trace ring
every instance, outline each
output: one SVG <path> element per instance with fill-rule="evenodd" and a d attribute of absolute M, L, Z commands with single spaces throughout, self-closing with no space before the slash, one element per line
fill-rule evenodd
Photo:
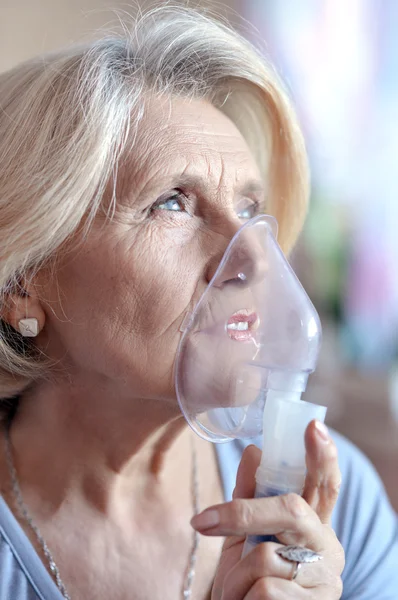
<path fill-rule="evenodd" d="M 301 567 L 301 562 L 296 561 L 294 569 L 291 577 L 291 581 L 294 581 L 296 578 L 298 574 Z"/>
<path fill-rule="evenodd" d="M 305 547 L 301 546 L 290 545 L 288 546 L 283 546 L 277 549 L 276 553 L 286 560 L 296 563 L 292 575 L 291 580 L 294 581 L 297 577 L 302 564 L 303 563 L 309 563 L 316 562 L 322 559 L 323 556 Z"/>

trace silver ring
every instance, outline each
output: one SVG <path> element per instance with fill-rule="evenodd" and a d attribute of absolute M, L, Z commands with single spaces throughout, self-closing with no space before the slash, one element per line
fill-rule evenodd
<path fill-rule="evenodd" d="M 281 556 L 285 559 L 291 562 L 304 563 L 309 563 L 316 562 L 322 559 L 323 556 L 303 546 L 290 545 L 288 546 L 283 546 L 277 549 L 276 553 Z"/>
<path fill-rule="evenodd" d="M 294 569 L 291 577 L 291 581 L 294 581 L 297 577 L 298 574 L 301 567 L 301 562 L 296 561 Z"/>
<path fill-rule="evenodd" d="M 286 560 L 296 563 L 291 577 L 291 581 L 294 581 L 296 579 L 301 568 L 302 563 L 309 563 L 316 562 L 322 559 L 322 555 L 319 554 L 305 547 L 301 546 L 290 545 L 288 546 L 283 546 L 277 549 L 276 553 Z"/>

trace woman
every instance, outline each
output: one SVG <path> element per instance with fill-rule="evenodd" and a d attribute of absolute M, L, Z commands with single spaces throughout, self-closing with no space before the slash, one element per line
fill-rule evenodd
<path fill-rule="evenodd" d="M 288 252 L 302 225 L 308 193 L 306 158 L 302 138 L 287 98 L 270 67 L 236 33 L 208 17 L 187 9 L 162 7 L 142 18 L 126 38 L 102 40 L 25 63 L 0 77 L 1 348 L 1 389 L 4 428 L 1 441 L 0 480 L 0 600 L 125 599 L 134 600 L 192 598 L 196 600 L 329 599 L 345 598 L 393 599 L 397 586 L 397 522 L 376 474 L 355 448 L 317 423 L 310 424 L 306 436 L 308 472 L 303 498 L 295 495 L 264 499 L 252 499 L 259 449 L 238 444 L 217 447 L 195 438 L 178 411 L 173 382 L 173 366 L 184 314 L 192 309 L 211 278 L 232 236 L 245 220 L 263 211 L 275 215 L 280 223 L 280 242 Z M 306 547 L 322 556 L 315 564 L 298 564 L 285 559 L 275 551 L 290 543 Z M 262 543 L 242 559 L 242 544 L 247 533 L 277 534 L 280 543 Z M 335 507 L 340 478 L 335 446 L 339 448 L 343 485 Z"/>

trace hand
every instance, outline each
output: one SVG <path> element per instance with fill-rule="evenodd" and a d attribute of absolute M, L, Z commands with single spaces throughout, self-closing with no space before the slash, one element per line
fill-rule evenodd
<path fill-rule="evenodd" d="M 291 494 L 275 497 L 254 499 L 255 483 L 255 472 L 261 457 L 261 451 L 254 446 L 249 446 L 243 454 L 237 476 L 237 482 L 232 501 L 208 508 L 192 519 L 192 526 L 205 536 L 226 536 L 212 591 L 212 600 L 339 600 L 342 592 L 341 574 L 344 567 L 344 552 L 330 524 L 330 519 L 338 494 L 341 478 L 338 464 L 336 447 L 323 425 L 314 421 L 308 426 L 305 437 L 307 466 L 307 473 L 303 495 Z M 303 563 L 295 580 L 291 580 L 296 565 L 279 556 L 275 551 L 280 546 L 289 544 L 304 546 L 322 555 L 323 559 L 315 563 Z M 249 534 L 274 534 L 281 543 L 266 542 L 258 545 L 242 559 L 241 555 L 245 538 Z"/>

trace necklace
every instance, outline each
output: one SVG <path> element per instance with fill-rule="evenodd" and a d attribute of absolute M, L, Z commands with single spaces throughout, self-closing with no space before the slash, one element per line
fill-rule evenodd
<path fill-rule="evenodd" d="M 46 542 L 34 522 L 23 499 L 19 484 L 17 473 L 13 461 L 12 450 L 10 436 L 10 426 L 11 422 L 9 421 L 5 428 L 5 453 L 8 470 L 12 485 L 12 492 L 20 514 L 34 533 L 38 542 L 47 561 L 49 569 L 54 579 L 57 586 L 65 600 L 72 600 L 61 578 L 59 570 L 49 549 Z M 182 596 L 183 600 L 189 600 L 192 593 L 192 585 L 195 574 L 195 569 L 199 539 L 199 534 L 195 529 L 193 532 L 193 539 L 183 585 Z M 198 470 L 196 446 L 191 436 L 191 451 L 192 457 L 191 480 L 191 487 L 193 510 L 195 516 L 199 513 L 199 493 Z"/>

